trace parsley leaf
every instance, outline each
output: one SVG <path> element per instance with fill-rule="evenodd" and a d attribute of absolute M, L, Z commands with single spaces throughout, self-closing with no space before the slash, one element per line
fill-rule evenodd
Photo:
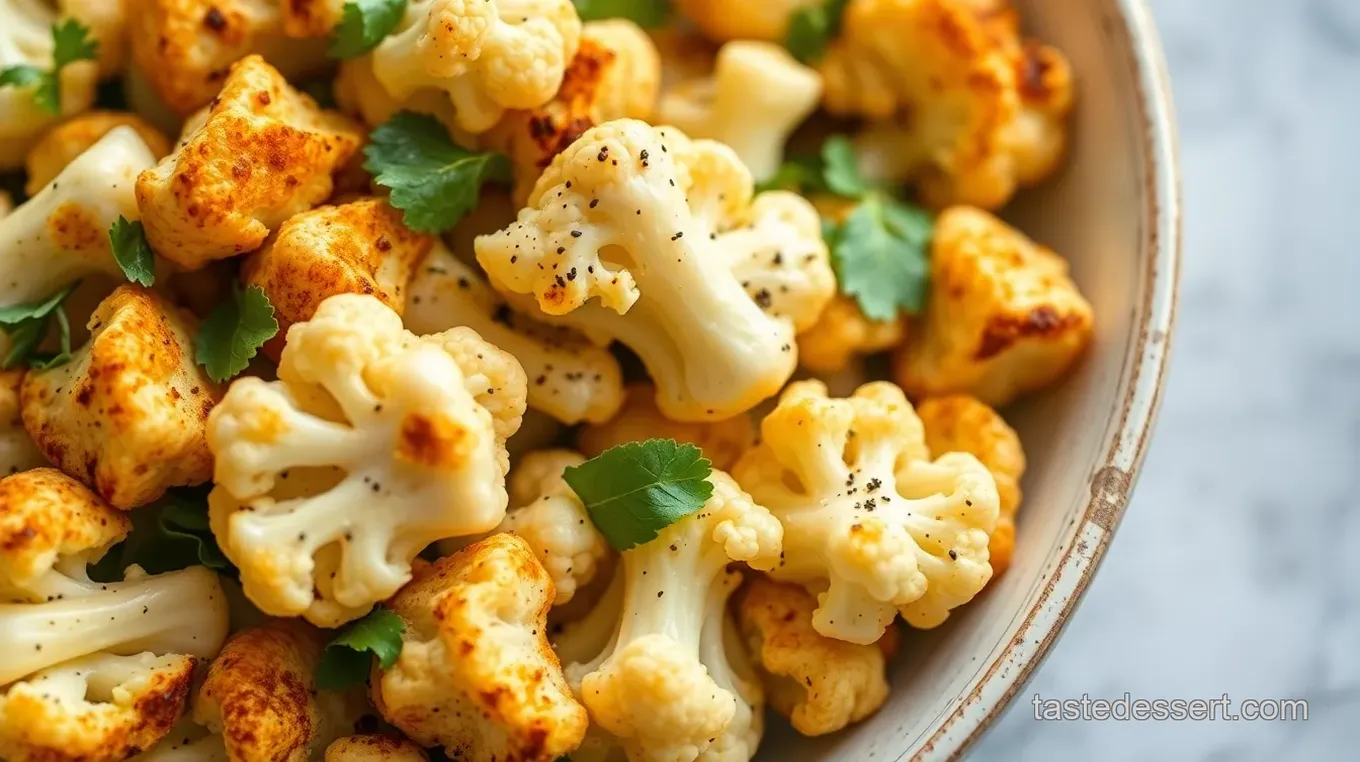
<path fill-rule="evenodd" d="M 825 0 L 822 4 L 800 8 L 791 16 L 784 43 L 786 47 L 796 58 L 805 63 L 814 62 L 822 57 L 829 42 L 840 33 L 844 12 L 849 0 Z"/>
<path fill-rule="evenodd" d="M 831 245 L 833 265 L 840 291 L 855 298 L 866 317 L 881 321 L 894 319 L 901 308 L 912 314 L 918 313 L 924 304 L 929 280 L 929 259 L 927 248 L 931 236 L 932 220 L 924 210 L 878 193 L 869 193 L 839 228 Z"/>
<path fill-rule="evenodd" d="M 134 529 L 127 539 L 108 552 L 96 566 L 97 581 L 120 581 L 127 566 L 137 564 L 151 574 L 162 574 L 200 565 L 236 580 L 240 573 L 221 551 L 209 527 L 207 497 L 210 486 L 172 489 L 156 503 L 132 513 Z"/>
<path fill-rule="evenodd" d="M 327 690 L 340 690 L 365 681 L 370 674 L 372 657 L 376 656 L 382 669 L 390 669 L 402 651 L 405 622 L 398 615 L 380 605 L 362 618 L 353 622 L 326 645 L 315 674 L 316 687 Z"/>
<path fill-rule="evenodd" d="M 278 323 L 274 316 L 274 309 L 264 291 L 257 285 L 242 289 L 239 284 L 234 284 L 232 298 L 218 304 L 203 322 L 194 340 L 196 362 L 204 367 L 210 378 L 220 383 L 238 375 L 245 369 L 260 347 L 278 332 Z"/>
<path fill-rule="evenodd" d="M 406 10 L 407 0 L 350 0 L 343 5 L 343 17 L 334 29 L 328 53 L 331 58 L 350 59 L 361 56 L 374 48 L 398 26 Z"/>
<path fill-rule="evenodd" d="M 644 28 L 655 28 L 663 26 L 669 22 L 672 11 L 669 0 L 573 0 L 580 18 L 584 22 L 617 18 L 625 18 L 633 21 Z"/>
<path fill-rule="evenodd" d="M 365 169 L 374 175 L 377 183 L 391 190 L 390 201 L 393 206 L 404 211 L 404 222 L 410 229 L 424 233 L 436 233 L 450 229 L 477 205 L 482 185 L 490 180 L 509 182 L 510 168 L 508 160 L 500 154 L 470 152 L 454 144 L 444 126 L 432 116 L 403 111 L 372 132 L 370 144 L 364 149 L 366 158 Z"/>
<path fill-rule="evenodd" d="M 70 329 L 63 305 L 80 281 L 68 285 L 47 299 L 36 303 L 0 308 L 0 329 L 9 336 L 13 345 L 0 364 L 0 368 L 9 369 L 24 361 L 36 369 L 47 369 L 66 363 L 70 358 Z M 48 334 L 53 318 L 58 322 L 62 351 L 58 354 L 45 356 L 37 354 L 37 347 Z"/>
<path fill-rule="evenodd" d="M 713 487 L 707 480 L 711 472 L 711 464 L 696 446 L 667 439 L 652 439 L 611 448 L 578 466 L 565 469 L 562 477 L 582 501 L 593 523 L 616 550 L 624 551 L 655 539 L 661 530 L 699 510 L 712 495 Z"/>
<path fill-rule="evenodd" d="M 109 235 L 114 258 L 130 282 L 136 283 L 150 288 L 155 282 L 155 262 L 154 255 L 146 239 L 143 224 L 139 221 L 129 221 L 120 215 L 119 219 L 110 227 Z"/>
<path fill-rule="evenodd" d="M 43 110 L 52 115 L 60 115 L 62 111 L 60 90 L 61 72 L 66 66 L 81 60 L 93 60 L 97 58 L 99 49 L 98 41 L 91 39 L 89 28 L 74 19 L 68 19 L 52 25 L 53 49 L 53 66 L 51 70 L 45 70 L 31 65 L 21 64 L 9 67 L 0 72 L 0 86 L 9 85 L 19 87 L 35 86 L 34 97 L 36 104 Z"/>

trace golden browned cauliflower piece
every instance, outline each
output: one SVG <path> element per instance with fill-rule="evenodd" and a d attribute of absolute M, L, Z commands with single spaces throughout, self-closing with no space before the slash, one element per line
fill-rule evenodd
<path fill-rule="evenodd" d="M 934 456 L 955 451 L 972 454 L 991 472 L 996 483 L 1000 508 L 996 528 L 989 541 L 989 557 L 995 579 L 1009 566 L 1015 546 L 1015 518 L 1022 500 L 1020 481 L 1026 467 L 1026 459 L 1019 436 L 995 410 L 975 398 L 964 394 L 924 400 L 916 409 L 924 427 L 927 445 Z"/>
<path fill-rule="evenodd" d="M 370 294 L 401 315 L 405 306 L 406 291 L 416 265 L 427 255 L 435 239 L 413 232 L 403 224 L 402 215 L 381 198 L 365 198 L 336 206 L 326 206 L 296 215 L 284 223 L 264 247 L 246 259 L 241 271 L 242 283 L 262 287 L 274 308 L 280 331 L 263 347 L 266 354 L 278 362 L 289 326 L 311 319 L 321 302 L 339 293 Z"/>
<path fill-rule="evenodd" d="M 755 427 L 750 417 L 744 413 L 722 420 L 707 422 L 678 422 L 667 419 L 657 407 L 655 390 L 649 383 L 629 384 L 624 406 L 612 420 L 598 424 L 586 424 L 579 429 L 577 447 L 590 458 L 612 447 L 653 438 L 666 438 L 698 446 L 716 469 L 729 470 L 755 439 Z"/>
<path fill-rule="evenodd" d="M 61 173 L 63 169 L 115 127 L 124 126 L 132 127 L 157 160 L 170 153 L 170 141 L 164 134 L 135 114 L 127 112 L 92 111 L 77 116 L 50 130 L 29 153 L 26 162 L 27 180 L 25 191 L 29 196 L 36 195 Z"/>
<path fill-rule="evenodd" d="M 408 739 L 392 734 L 370 734 L 351 736 L 339 739 L 326 748 L 323 762 L 428 762 L 428 756 L 422 748 Z"/>
<path fill-rule="evenodd" d="M 677 0 L 676 4 L 683 15 L 703 32 L 709 38 L 719 42 L 733 40 L 760 40 L 772 42 L 782 42 L 787 34 L 790 17 L 800 9 L 824 4 L 825 0 L 762 0 L 758 2 L 734 3 L 729 0 Z"/>
<path fill-rule="evenodd" d="M 250 54 L 260 54 L 288 76 L 304 74 L 324 66 L 326 41 L 290 39 L 284 32 L 284 7 L 300 5 L 299 0 L 126 0 L 133 61 L 164 104 L 183 117 L 210 102 L 220 91 L 233 63 Z"/>
<path fill-rule="evenodd" d="M 955 206 L 938 217 L 931 246 L 932 270 L 931 291 L 926 309 L 896 361 L 895 379 L 914 399 L 966 392 L 997 408 L 1023 394 L 1056 382 L 1072 365 L 1092 338 L 1094 311 L 1068 275 L 1067 263 L 1054 252 L 1029 240 L 1023 234 L 985 211 Z"/>
<path fill-rule="evenodd" d="M 0 478 L 11 474 L 45 465 L 47 462 L 24 428 L 21 413 L 20 390 L 24 372 L 20 370 L 0 371 Z"/>
<path fill-rule="evenodd" d="M 212 474 L 212 458 L 205 439 L 205 420 L 221 392 L 194 361 L 192 342 L 197 323 L 149 290 L 128 283 L 103 301 L 90 319 L 91 340 L 73 354 L 71 362 L 46 371 L 31 371 L 24 379 L 21 396 L 24 425 L 48 460 L 87 484 L 117 508 L 128 509 L 151 503 L 170 487 L 204 483 Z"/>
<path fill-rule="evenodd" d="M 522 538 L 500 533 L 417 570 L 416 575 L 387 605 L 405 620 L 404 644 L 397 662 L 374 682 L 372 697 L 383 717 L 422 745 L 442 745 L 450 756 L 468 762 L 551 762 L 579 747 L 588 726 L 587 712 L 573 697 L 557 657 L 547 639 L 546 617 L 554 597 L 553 582 Z"/>
<path fill-rule="evenodd" d="M 280 4 L 285 35 L 294 38 L 324 37 L 329 35 L 342 18 L 346 0 L 289 0 Z"/>
<path fill-rule="evenodd" d="M 796 730 L 806 736 L 826 735 L 866 719 L 881 707 L 890 693 L 885 673 L 886 656 L 879 644 L 860 645 L 826 637 L 815 631 L 812 622 L 818 599 L 801 586 L 778 583 L 757 575 L 740 591 L 735 613 L 772 707 L 790 720 Z"/>
<path fill-rule="evenodd" d="M 857 357 L 887 350 L 899 345 L 907 336 L 907 320 L 904 314 L 891 321 L 874 321 L 865 316 L 853 298 L 838 294 L 826 308 L 815 325 L 797 336 L 800 363 L 807 369 L 816 373 L 836 373 L 845 369 Z"/>
<path fill-rule="evenodd" d="M 333 174 L 345 166 L 364 140 L 357 124 L 335 113 L 320 110 L 311 99 L 292 88 L 262 57 L 251 55 L 233 65 L 202 126 L 184 139 L 176 152 L 137 178 L 136 196 L 148 240 L 158 253 L 187 271 L 200 268 L 210 262 L 258 249 L 270 232 L 295 214 L 308 210 L 332 195 Z"/>

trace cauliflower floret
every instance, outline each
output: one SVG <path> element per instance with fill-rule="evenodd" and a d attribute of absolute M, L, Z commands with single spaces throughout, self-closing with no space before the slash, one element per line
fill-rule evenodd
<path fill-rule="evenodd" d="M 399 112 L 410 111 L 435 117 L 446 129 L 455 143 L 468 148 L 478 147 L 478 137 L 462 129 L 457 122 L 453 105 L 444 91 L 431 88 L 422 88 L 401 99 L 391 95 L 378 80 L 374 71 L 373 54 L 341 62 L 332 88 L 339 110 L 361 120 L 370 127 L 376 127 L 388 121 Z"/>
<path fill-rule="evenodd" d="M 463 263 L 441 243 L 437 243 L 423 264 L 419 266 L 407 292 L 406 327 L 420 336 L 463 325 L 476 331 L 488 341 L 514 356 L 522 365 L 529 380 L 527 405 L 567 424 L 604 421 L 616 414 L 623 402 L 622 372 L 615 357 L 605 348 L 596 346 L 574 330 L 540 323 L 515 310 L 486 282 L 480 271 Z"/>
<path fill-rule="evenodd" d="M 124 657 L 100 652 L 47 668 L 0 692 L 0 755 L 9 762 L 120 762 L 142 749 L 156 744 L 175 724 L 190 691 L 196 659 L 182 655 L 157 656 L 148 652 Z"/>
<path fill-rule="evenodd" d="M 837 295 L 822 313 L 815 325 L 797 336 L 800 363 L 811 372 L 827 374 L 836 373 L 848 368 L 855 358 L 891 349 L 902 343 L 907 335 L 908 325 L 905 315 L 886 321 L 875 321 L 866 317 L 854 299 L 843 295 Z"/>
<path fill-rule="evenodd" d="M 38 105 L 35 86 L 0 85 L 0 172 L 21 167 L 28 151 L 46 130 L 62 118 L 85 111 L 94 103 L 99 70 L 97 62 L 81 60 L 62 68 L 60 84 L 61 115 L 53 115 Z M 0 71 L 12 66 L 27 65 L 50 71 L 53 64 L 53 26 L 58 20 L 58 14 L 43 0 L 0 0 L 0 17 L 6 21 L 0 28 Z"/>
<path fill-rule="evenodd" d="M 24 428 L 21 415 L 20 390 L 24 374 L 22 370 L 0 371 L 0 477 L 48 464 Z M 4 346 L 0 350 L 8 351 Z"/>
<path fill-rule="evenodd" d="M 863 385 L 850 399 L 830 399 L 820 381 L 803 381 L 789 385 L 775 410 L 762 421 L 762 443 L 746 454 L 733 472 L 741 485 L 780 519 L 785 529 L 785 555 L 771 577 L 824 588 L 812 625 L 820 635 L 866 645 L 879 639 L 900 608 L 910 624 L 923 628 L 941 624 L 949 610 L 970 600 L 991 577 L 986 545 L 997 519 L 998 499 L 995 484 L 987 470 L 971 454 L 951 453 L 930 462 L 921 423 L 901 390 L 886 381 Z"/>
<path fill-rule="evenodd" d="M 723 420 L 694 423 L 675 422 L 666 418 L 657 407 L 655 389 L 648 383 L 629 384 L 625 405 L 612 420 L 599 424 L 587 424 L 578 430 L 577 445 L 587 457 L 595 457 L 610 448 L 631 442 L 657 438 L 670 439 L 698 446 L 716 469 L 729 470 L 756 439 L 751 417 L 744 413 Z"/>
<path fill-rule="evenodd" d="M 547 103 L 560 88 L 565 70 L 580 44 L 581 23 L 571 0 L 411 0 L 401 27 L 373 52 L 374 74 L 391 96 L 401 102 L 425 87 L 444 90 L 455 108 L 457 124 L 474 135 L 490 129 L 508 109 L 532 109 Z"/>
<path fill-rule="evenodd" d="M 744 645 L 740 633 L 728 608 L 728 600 L 741 583 L 741 575 L 725 575 L 716 594 L 710 595 L 700 646 L 700 660 L 708 669 L 716 684 L 736 698 L 736 710 L 730 723 L 707 750 L 697 758 L 704 762 L 747 762 L 754 757 L 763 735 L 765 692 Z"/>
<path fill-rule="evenodd" d="M 395 735 L 385 734 L 352 735 L 337 740 L 325 749 L 324 762 L 428 762 L 428 756 L 422 748 L 410 740 Z"/>
<path fill-rule="evenodd" d="M 410 578 L 411 559 L 433 541 L 488 531 L 503 519 L 507 501 L 503 478 L 509 465 L 504 442 L 519 427 L 527 384 L 518 362 L 464 327 L 420 339 L 404 330 L 396 313 L 371 296 L 338 295 L 323 302 L 311 320 L 291 327 L 275 383 L 248 377 L 236 380 L 208 420 L 208 444 L 215 457 L 215 488 L 209 498 L 212 529 L 226 555 L 239 567 L 246 595 L 264 612 L 278 616 L 302 615 L 319 626 L 335 626 L 363 615 L 373 604 L 389 596 Z"/>
<path fill-rule="evenodd" d="M 156 745 L 142 753 L 130 758 L 127 762 L 242 762 L 238 760 L 230 760 L 220 736 L 211 734 L 208 729 L 194 722 L 191 712 L 184 715 Z"/>
<path fill-rule="evenodd" d="M 407 622 L 398 661 L 373 682 L 373 702 L 387 720 L 424 746 L 442 745 L 450 756 L 469 762 L 551 762 L 579 747 L 588 723 L 586 711 L 572 697 L 559 662 L 548 641 L 546 619 L 554 594 L 552 581 L 523 539 L 501 533 L 426 566 L 387 605 Z"/>
<path fill-rule="evenodd" d="M 26 160 L 27 180 L 25 191 L 30 196 L 36 195 L 60 174 L 62 170 L 100 141 L 107 133 L 120 125 L 134 129 L 155 158 L 159 159 L 170 153 L 170 141 L 164 134 L 135 114 L 127 112 L 92 111 L 77 116 L 50 130 L 29 153 Z"/>
<path fill-rule="evenodd" d="M 996 483 L 999 499 L 999 518 L 989 543 L 989 559 L 995 578 L 1007 569 L 1014 553 L 1015 535 L 1015 517 L 1022 501 L 1020 481 L 1026 468 L 1026 458 L 1018 435 L 995 410 L 975 398 L 964 395 L 927 399 L 918 405 L 917 410 L 924 427 L 927 446 L 935 455 L 957 451 L 972 454 L 990 471 Z"/>
<path fill-rule="evenodd" d="M 217 96 L 233 63 L 250 54 L 259 54 L 290 78 L 316 71 L 326 66 L 326 39 L 292 39 L 283 33 L 285 7 L 298 6 L 297 0 L 126 0 L 133 61 L 164 104 L 183 117 L 206 105 Z"/>
<path fill-rule="evenodd" d="M 672 124 L 694 137 L 714 139 L 733 148 L 759 182 L 774 175 L 782 163 L 785 143 L 797 127 L 816 110 L 822 91 L 821 77 L 816 71 L 801 64 L 780 46 L 770 42 L 738 41 L 724 45 L 718 54 L 713 76 L 679 83 L 666 91 L 658 110 L 658 122 Z"/>
<path fill-rule="evenodd" d="M 157 252 L 186 270 L 198 269 L 213 261 L 258 249 L 270 232 L 295 214 L 308 210 L 332 195 L 334 174 L 344 167 L 364 140 L 357 125 L 336 113 L 321 111 L 310 98 L 296 91 L 260 56 L 249 56 L 234 64 L 201 127 L 182 140 L 176 152 L 137 178 L 136 196 L 149 242 Z"/>
<path fill-rule="evenodd" d="M 835 289 L 817 212 L 798 195 L 780 192 L 764 193 L 751 202 L 752 177 L 732 151 L 713 141 L 691 141 L 678 131 L 623 119 L 592 129 L 556 158 L 540 180 L 515 225 L 476 241 L 477 258 L 498 289 L 533 297 L 541 311 L 583 331 L 599 344 L 617 338 L 639 355 L 658 387 L 658 406 L 668 418 L 684 421 L 721 420 L 745 411 L 778 391 L 797 365 L 792 334 L 813 324 Z"/>
<path fill-rule="evenodd" d="M 222 393 L 194 361 L 193 339 L 198 323 L 150 290 L 127 283 L 102 302 L 90 319 L 91 341 L 73 353 L 70 362 L 45 371 L 30 371 L 24 379 L 21 395 L 24 426 L 51 463 L 86 483 L 116 508 L 131 509 L 155 501 L 170 487 L 202 484 L 212 475 L 212 457 L 205 438 L 206 418 Z"/>
<path fill-rule="evenodd" d="M 760 40 L 770 42 L 782 42 L 787 34 L 790 18 L 799 10 L 823 4 L 826 0 L 764 0 L 757 2 L 735 4 L 728 0 L 677 0 L 676 4 L 683 15 L 711 39 L 722 42 L 733 40 Z"/>
<path fill-rule="evenodd" d="M 590 712 L 593 723 L 619 740 L 633 762 L 660 762 L 664 760 L 726 760 L 743 738 L 749 744 L 759 710 L 738 705 L 755 703 L 754 684 L 741 679 L 719 656 L 724 604 L 741 575 L 727 570 L 729 562 L 736 561 L 767 570 L 779 563 L 783 530 L 771 514 L 751 499 L 726 473 L 714 470 L 709 478 L 714 494 L 699 511 L 665 528 L 654 540 L 623 552 L 614 588 L 585 620 L 566 629 L 556 641 L 571 685 Z"/>
<path fill-rule="evenodd" d="M 580 47 L 567 69 L 561 86 L 552 100 L 538 108 L 509 111 L 483 139 L 483 144 L 506 153 L 513 162 L 515 199 L 520 205 L 528 198 L 537 180 L 556 155 L 569 146 L 588 128 L 623 117 L 649 121 L 655 108 L 660 89 L 660 57 L 655 45 L 640 27 L 624 18 L 585 23 Z"/>
<path fill-rule="evenodd" d="M 966 392 L 997 408 L 1021 395 L 1053 384 L 1068 371 L 1093 337 L 1094 310 L 1069 277 L 1067 263 L 1054 252 L 1035 243 L 991 214 L 973 208 L 957 207 L 944 211 L 936 221 L 931 249 L 931 290 L 925 311 L 896 360 L 894 378 L 914 399 Z"/>
<path fill-rule="evenodd" d="M 858 645 L 826 637 L 815 631 L 812 622 L 817 600 L 802 587 L 758 577 L 750 581 L 739 595 L 736 615 L 775 711 L 789 718 L 796 731 L 809 737 L 833 733 L 873 715 L 889 697 L 885 652 L 877 645 Z"/>
<path fill-rule="evenodd" d="M 280 10 L 282 14 L 284 33 L 293 38 L 327 37 L 343 17 L 346 0 L 289 0 L 281 4 Z"/>
<path fill-rule="evenodd" d="M 123 582 L 97 583 L 87 577 L 87 567 L 128 534 L 131 522 L 84 487 L 55 469 L 34 469 L 0 479 L 0 601 L 0 651 L 8 655 L 0 665 L 0 686 L 71 660 L 103 652 L 127 657 L 143 652 L 208 657 L 216 653 L 227 633 L 227 605 L 216 574 L 199 566 L 151 577 L 130 566 Z"/>
<path fill-rule="evenodd" d="M 139 218 L 133 187 L 137 174 L 154 165 L 155 158 L 133 128 L 118 126 L 69 164 L 52 183 L 0 221 L 0 308 L 41 301 L 78 279 L 99 273 L 124 280 L 121 269 L 113 258 L 108 230 L 120 216 L 134 220 Z"/>
<path fill-rule="evenodd" d="M 284 347 L 284 338 L 290 325 L 310 319 L 322 301 L 336 294 L 370 294 L 400 315 L 405 307 L 407 287 L 415 269 L 434 243 L 433 237 L 414 233 L 402 223 L 402 214 L 381 198 L 365 198 L 336 206 L 325 206 L 291 217 L 261 249 L 247 258 L 241 269 L 242 283 L 261 287 L 274 307 L 280 331 L 263 349 L 276 363 Z"/>

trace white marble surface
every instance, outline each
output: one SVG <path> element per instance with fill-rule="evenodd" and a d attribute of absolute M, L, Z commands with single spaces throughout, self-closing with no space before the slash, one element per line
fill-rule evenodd
<path fill-rule="evenodd" d="M 1182 300 L 1173 363 L 1156 436 L 1133 501 L 1109 555 L 1068 631 L 1012 710 L 978 746 L 972 759 L 982 761 L 1327 761 L 1360 759 L 1360 303 L 1360 0 L 1152 0 L 1170 63 L 1181 125 L 1186 207 Z M 1029 697 L 1119 696 L 1126 692 L 1145 697 L 1308 698 L 1311 714 L 1307 723 L 1043 723 L 1034 721 Z"/>

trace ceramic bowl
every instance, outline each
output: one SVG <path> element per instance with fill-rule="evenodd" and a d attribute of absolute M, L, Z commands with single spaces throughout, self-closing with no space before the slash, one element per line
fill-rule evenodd
<path fill-rule="evenodd" d="M 872 720 L 827 739 L 804 739 L 781 727 L 771 728 L 758 760 L 773 762 L 956 760 L 1003 713 L 1053 646 L 1101 560 L 1122 515 L 1148 443 L 1165 372 L 1176 301 L 1180 224 L 1179 176 L 1170 90 L 1153 20 L 1144 0 L 1018 0 L 1028 32 L 1062 49 L 1072 61 L 1079 91 L 1070 156 L 1064 171 L 1038 189 L 1024 192 L 1004 216 L 1069 259 L 1075 278 L 1096 308 L 1098 331 L 1094 345 L 1077 372 L 1061 386 L 1004 411 L 1021 434 L 1029 458 L 1014 566 L 973 602 L 957 611 L 941 629 L 909 634 L 891 670 L 892 697 Z"/>

